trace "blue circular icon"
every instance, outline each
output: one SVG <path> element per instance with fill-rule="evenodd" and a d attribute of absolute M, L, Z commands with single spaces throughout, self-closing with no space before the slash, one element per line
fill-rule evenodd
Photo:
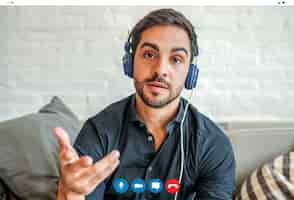
<path fill-rule="evenodd" d="M 114 190 L 119 193 L 123 193 L 127 191 L 129 186 L 127 180 L 122 178 L 117 178 L 119 179 L 115 179 L 113 183 Z"/>
<path fill-rule="evenodd" d="M 134 179 L 131 184 L 131 190 L 136 193 L 140 193 L 144 192 L 146 188 L 146 184 L 145 184 L 144 180 L 137 178 L 139 179 Z"/>
<path fill-rule="evenodd" d="M 157 178 L 155 179 L 150 179 L 148 185 L 150 192 L 155 193 L 159 193 L 161 192 L 163 188 L 163 184 L 161 180 Z"/>

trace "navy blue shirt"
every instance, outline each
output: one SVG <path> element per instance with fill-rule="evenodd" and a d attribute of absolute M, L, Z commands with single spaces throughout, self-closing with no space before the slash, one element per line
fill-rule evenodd
<path fill-rule="evenodd" d="M 148 189 L 142 193 L 135 193 L 130 190 L 121 194 L 114 191 L 113 184 L 113 180 L 117 178 L 125 178 L 130 184 L 133 179 L 139 178 L 143 179 L 147 184 L 150 179 L 155 178 L 159 178 L 164 182 L 169 179 L 173 178 L 178 179 L 180 172 L 180 162 L 181 158 L 180 143 L 180 124 L 187 101 L 181 97 L 179 109 L 174 119 L 169 122 L 166 127 L 167 135 L 157 152 L 155 148 L 154 138 L 138 115 L 135 106 L 135 95 L 132 95 L 122 100 L 112 104 L 96 115 L 88 119 L 81 130 L 75 142 L 74 147 L 80 155 L 88 155 L 92 157 L 94 161 L 98 161 L 114 149 L 118 149 L 121 153 L 120 160 L 120 164 L 114 173 L 103 182 L 97 186 L 95 190 L 85 198 L 88 200 L 98 200 L 103 199 L 108 200 L 123 199 L 136 200 L 155 199 L 166 200 L 173 199 L 173 195 L 164 190 L 159 193 L 152 193 Z M 201 200 L 212 199 L 222 199 L 226 200 L 231 199 L 235 184 L 235 160 L 231 144 L 227 136 L 209 119 L 197 111 L 195 107 L 190 104 L 184 123 L 184 141 L 185 163 L 181 189 L 178 195 L 178 200 L 201 199 Z"/>

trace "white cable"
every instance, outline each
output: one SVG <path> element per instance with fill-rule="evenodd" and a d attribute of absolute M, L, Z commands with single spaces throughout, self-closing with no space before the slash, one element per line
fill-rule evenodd
<path fill-rule="evenodd" d="M 180 135 L 181 151 L 181 164 L 180 168 L 179 183 L 181 185 L 183 173 L 183 171 L 185 163 L 184 146 L 184 135 L 183 135 L 184 133 L 183 128 L 184 120 L 185 120 L 189 105 L 192 99 L 193 95 L 194 87 L 191 92 L 190 97 L 189 97 L 186 105 L 185 108 L 182 120 L 181 119 L 180 130 Z M 177 200 L 178 192 L 177 192 L 174 197 L 174 200 Z"/>

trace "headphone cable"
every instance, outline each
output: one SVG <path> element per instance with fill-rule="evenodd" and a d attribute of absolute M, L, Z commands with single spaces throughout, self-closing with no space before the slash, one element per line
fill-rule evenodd
<path fill-rule="evenodd" d="M 184 137 L 183 132 L 184 134 L 183 128 L 184 120 L 185 120 L 188 109 L 189 106 L 193 96 L 194 87 L 191 92 L 186 105 L 185 108 L 182 120 L 181 119 L 180 130 L 180 135 L 181 151 L 181 164 L 180 168 L 179 183 L 181 185 L 183 173 L 185 163 L 184 146 Z M 178 192 L 177 192 L 174 197 L 174 200 L 177 200 Z"/>

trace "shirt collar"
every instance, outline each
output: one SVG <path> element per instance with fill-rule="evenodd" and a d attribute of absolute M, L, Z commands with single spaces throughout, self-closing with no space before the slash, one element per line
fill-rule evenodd
<path fill-rule="evenodd" d="M 135 100 L 135 94 L 131 96 L 131 102 L 129 108 L 129 113 L 128 120 L 132 122 L 142 122 L 143 124 L 143 121 L 138 114 L 136 109 Z"/>
<path fill-rule="evenodd" d="M 129 112 L 128 121 L 133 122 L 137 122 L 141 124 L 144 124 L 144 122 L 141 118 L 137 112 L 135 102 L 135 95 L 132 95 L 131 97 L 131 101 L 129 109 Z M 183 116 L 185 107 L 184 105 L 185 103 L 183 98 L 181 96 L 180 101 L 180 105 L 178 111 L 176 115 L 167 125 L 167 131 L 170 132 L 169 130 L 174 128 L 175 123 L 176 123 L 180 124 Z"/>

